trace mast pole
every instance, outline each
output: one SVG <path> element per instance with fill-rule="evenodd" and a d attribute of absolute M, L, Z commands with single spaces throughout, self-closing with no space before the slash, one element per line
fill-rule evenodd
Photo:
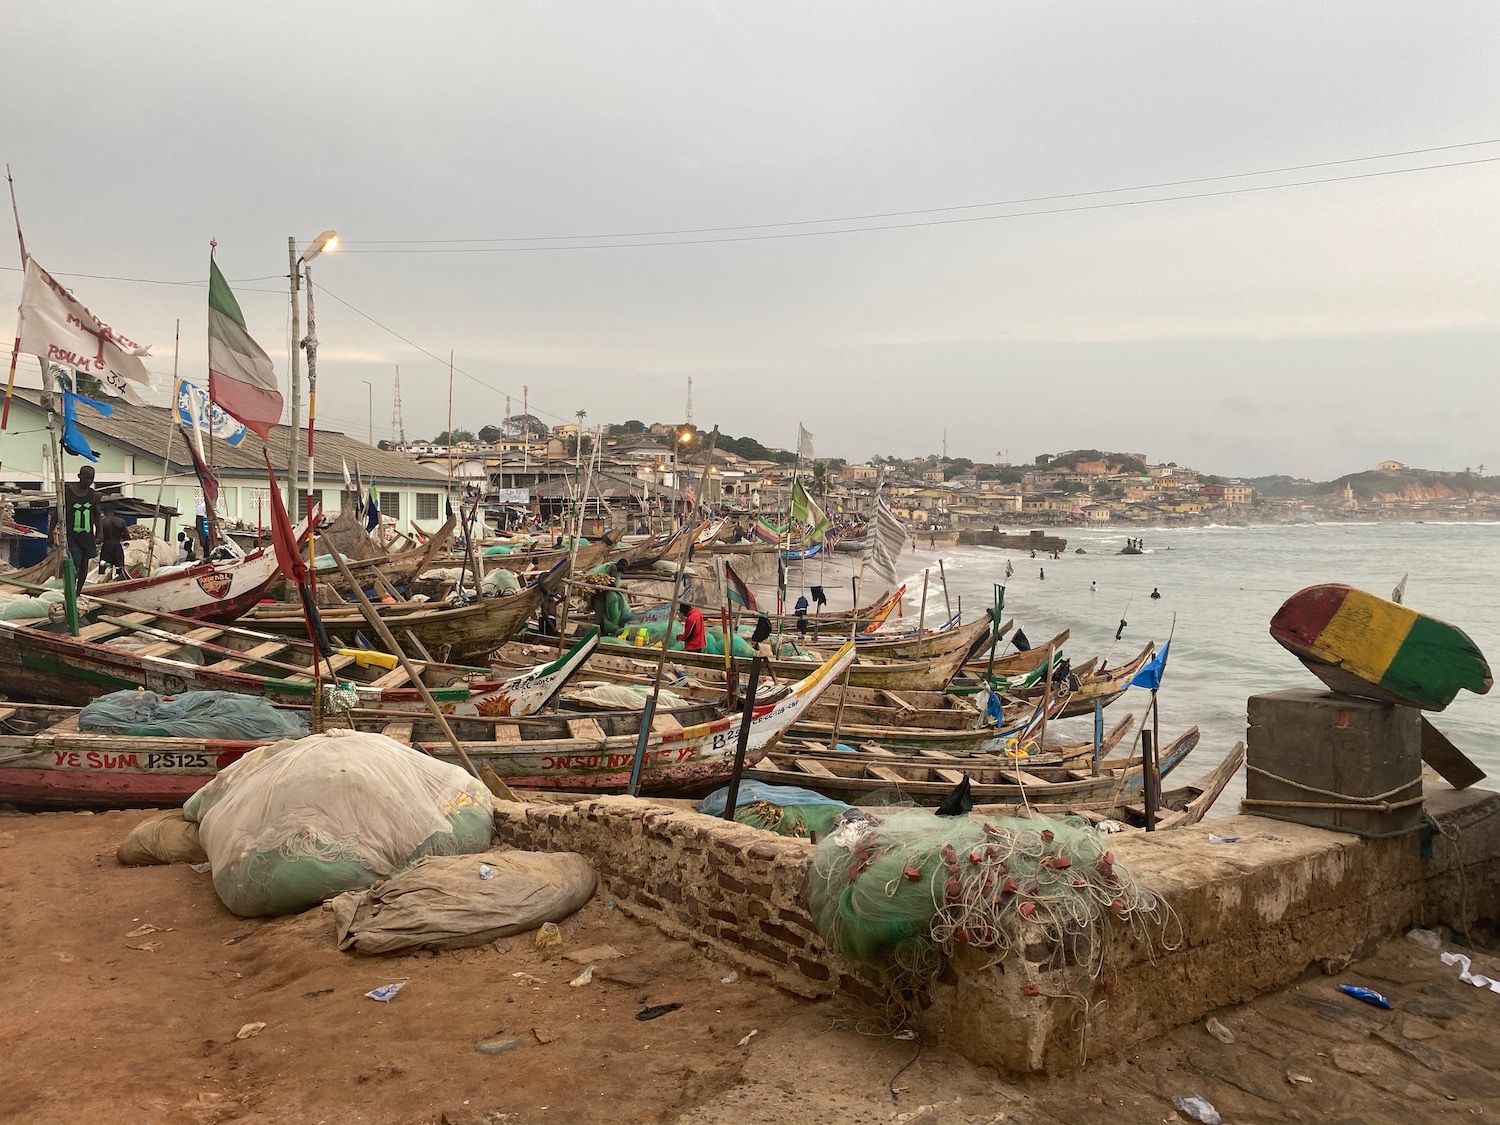
<path fill-rule="evenodd" d="M 18 313 L 18 323 L 11 356 L 3 406 L 0 410 L 0 465 L 3 465 L 3 451 L 4 433 L 8 425 L 8 420 L 14 389 L 20 345 L 20 326 Z M 28 260 L 19 218 L 13 179 L 7 162 L 6 173 L 19 248 L 23 277 Z M 46 372 L 44 368 L 43 373 L 43 386 L 45 394 Z"/>

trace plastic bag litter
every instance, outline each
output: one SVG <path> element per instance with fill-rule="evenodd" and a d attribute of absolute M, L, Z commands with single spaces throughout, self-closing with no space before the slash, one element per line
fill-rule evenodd
<path fill-rule="evenodd" d="M 489 571 L 481 581 L 481 593 L 487 597 L 501 596 L 518 592 L 522 586 L 520 578 L 515 572 L 503 567 L 498 567 Z"/>
<path fill-rule="evenodd" d="M 192 691 L 165 697 L 149 691 L 125 690 L 99 697 L 82 708 L 78 720 L 79 731 L 91 733 L 123 734 L 141 737 L 172 737 L 257 740 L 273 741 L 306 734 L 306 725 L 298 714 L 277 709 L 265 698 L 224 691 Z"/>
<path fill-rule="evenodd" d="M 501 851 L 475 855 L 426 857 L 402 873 L 366 889 L 342 894 L 331 902 L 338 948 L 372 954 L 421 949 L 454 949 L 481 945 L 568 917 L 582 907 L 594 894 L 597 879 L 589 862 L 577 853 L 544 853 Z M 490 868 L 492 876 L 484 877 L 483 868 Z"/>
<path fill-rule="evenodd" d="M 444 763 L 380 734 L 335 731 L 255 749 L 221 771 L 183 806 L 186 817 L 199 823 L 202 843 L 212 865 L 215 888 L 227 908 L 243 917 L 297 912 L 338 894 L 367 887 L 406 868 L 425 856 L 477 853 L 489 848 L 494 829 L 489 794 L 483 784 L 456 766 Z"/>
<path fill-rule="evenodd" d="M 116 857 L 119 864 L 133 866 L 178 863 L 195 864 L 205 862 L 207 857 L 199 838 L 199 825 L 187 819 L 182 809 L 170 809 L 158 813 L 137 824 L 117 848 Z"/>

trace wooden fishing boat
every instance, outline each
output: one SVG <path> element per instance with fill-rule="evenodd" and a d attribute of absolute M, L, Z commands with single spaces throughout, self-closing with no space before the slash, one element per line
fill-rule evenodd
<path fill-rule="evenodd" d="M 1045 665 L 1048 649 L 1054 653 L 1054 660 L 1060 658 L 1063 647 L 1070 637 L 1070 630 L 1064 630 L 1049 641 L 1026 650 L 996 657 L 992 667 L 987 655 L 988 647 L 965 665 L 964 672 L 982 676 L 989 674 L 996 680 L 1025 678 L 1028 674 Z"/>
<path fill-rule="evenodd" d="M 891 614 L 897 609 L 907 588 L 903 585 L 883 595 L 868 606 L 860 606 L 856 612 L 847 610 L 807 615 L 809 633 L 816 628 L 820 635 L 834 639 L 840 634 L 847 635 L 853 619 L 857 622 L 855 626 L 859 634 L 872 634 L 889 620 Z M 794 613 L 773 614 L 764 614 L 775 629 L 786 635 L 796 634 L 798 619 Z M 718 607 L 701 607 L 707 611 Z"/>
<path fill-rule="evenodd" d="M 265 595 L 270 584 L 280 576 L 274 552 L 269 546 L 252 550 L 242 557 L 202 560 L 189 564 L 164 566 L 148 577 L 90 583 L 84 589 L 85 596 L 107 598 L 147 612 L 166 612 L 213 623 L 230 624 L 251 610 Z M 13 585 L 41 583 L 55 576 L 60 566 L 56 552 L 33 567 L 0 576 L 0 582 Z"/>
<path fill-rule="evenodd" d="M 1078 682 L 1076 687 L 1054 683 L 1051 691 L 1067 690 L 1067 705 L 1058 717 L 1067 718 L 1090 714 L 1094 711 L 1096 702 L 1107 706 L 1125 693 L 1133 679 L 1155 652 L 1155 643 L 1148 642 L 1141 652 L 1129 662 L 1116 668 L 1098 672 L 1088 671 L 1074 674 Z M 1045 684 L 1036 684 L 1026 688 L 1011 690 L 1008 694 L 1017 699 L 1036 700 L 1042 698 L 1047 689 Z"/>
<path fill-rule="evenodd" d="M 768 755 L 745 775 L 772 784 L 803 786 L 855 805 L 868 800 L 872 794 L 896 791 L 900 798 L 932 807 L 940 803 L 966 775 L 970 778 L 974 805 L 1017 803 L 1064 804 L 1076 809 L 1096 804 L 1109 809 L 1121 804 L 1121 796 L 1141 788 L 1143 775 L 1140 757 L 1102 763 L 1100 775 L 1064 763 L 1053 766 L 1022 764 L 991 758 L 961 757 L 935 752 L 904 756 L 890 751 L 836 752 L 825 747 L 797 749 L 782 746 Z M 1198 746 L 1199 728 L 1193 727 L 1160 750 L 1160 773 L 1165 777 Z"/>
<path fill-rule="evenodd" d="M 442 602 L 414 602 L 378 605 L 377 612 L 398 637 L 415 636 L 424 650 L 436 657 L 458 663 L 484 662 L 491 653 L 522 630 L 535 614 L 545 593 L 540 585 L 534 585 L 516 593 L 494 598 L 480 598 L 456 607 Z M 258 606 L 243 619 L 247 627 L 277 636 L 306 636 L 302 607 L 284 602 Z M 329 637 L 345 647 L 353 647 L 355 635 L 370 631 L 358 604 L 320 607 L 320 614 Z"/>
<path fill-rule="evenodd" d="M 456 526 L 456 517 L 449 517 L 441 527 L 424 543 L 402 551 L 375 554 L 364 558 L 354 558 L 340 550 L 353 577 L 364 585 L 378 585 L 383 582 L 392 587 L 403 586 L 435 560 L 448 544 Z M 346 585 L 337 564 L 319 564 L 315 568 L 316 583 L 339 587 Z M 352 521 L 354 515 L 346 509 L 342 511 L 329 530 L 337 529 L 347 514 Z M 366 535 L 365 539 L 378 553 L 380 548 Z M 333 539 L 329 544 L 335 548 L 341 540 Z"/>
<path fill-rule="evenodd" d="M 1485 695 L 1494 681 L 1485 658 L 1471 639 L 1458 628 L 1393 601 L 1341 584 L 1326 584 L 1306 588 L 1285 601 L 1270 623 L 1271 636 L 1334 691 L 1432 711 L 1442 711 L 1462 688 Z"/>
<path fill-rule="evenodd" d="M 867 661 L 862 658 L 854 663 L 849 672 L 849 683 L 858 686 L 900 690 L 940 690 L 946 686 L 963 661 L 965 654 L 961 650 L 944 656 L 902 661 Z M 638 675 L 645 674 L 640 663 L 648 660 L 654 670 L 654 650 L 635 646 L 616 639 L 604 639 L 593 664 L 597 668 L 611 667 L 605 660 L 609 658 L 630 662 L 623 666 L 615 666 L 616 670 Z M 694 674 L 711 682 L 723 682 L 724 656 L 705 653 L 690 653 L 672 648 L 666 658 L 670 665 L 694 670 Z M 801 678 L 814 663 L 807 660 L 776 659 L 766 662 L 769 673 L 781 680 Z M 522 641 L 546 644 L 546 639 L 527 634 Z M 519 654 L 514 642 L 504 651 Z M 741 657 L 739 663 L 746 666 L 749 662 Z"/>
<path fill-rule="evenodd" d="M 77 710 L 0 705 L 0 802 L 71 807 L 137 807 L 144 804 L 178 805 L 220 770 L 264 741 L 231 739 L 144 737 L 80 732 Z M 573 717 L 558 715 L 518 720 L 470 715 L 449 719 L 456 736 L 476 767 L 488 766 L 513 788 L 562 789 L 602 793 L 626 789 L 639 742 L 642 715 L 637 711 Z M 650 794 L 691 795 L 708 791 L 728 778 L 735 754 L 741 715 L 724 712 L 708 721 L 685 726 L 670 714 L 654 715 L 642 759 L 641 792 Z M 751 719 L 746 761 L 754 764 L 854 656 L 848 646 L 779 697 L 756 707 Z M 457 765 L 457 755 L 428 713 L 374 714 L 357 711 L 349 719 L 357 729 L 375 730 Z"/>
<path fill-rule="evenodd" d="M 1224 759 L 1205 774 L 1185 785 L 1163 791 L 1158 802 L 1155 830 L 1160 831 L 1189 827 L 1200 823 L 1244 764 L 1245 748 L 1244 743 L 1237 743 Z M 1107 810 L 1088 808 L 1070 810 L 1097 826 L 1107 819 L 1128 829 L 1142 829 L 1146 823 L 1145 808 L 1139 799 L 1119 804 Z M 983 812 L 994 812 L 992 808 L 984 808 Z M 1046 815 L 1045 807 L 1039 811 Z"/>
<path fill-rule="evenodd" d="M 313 649 L 310 643 L 229 626 L 207 625 L 194 619 L 134 610 L 118 603 L 96 603 L 76 637 L 61 627 L 0 621 L 0 692 L 39 701 L 77 705 L 112 691 L 140 687 L 169 696 L 192 690 L 223 690 L 263 696 L 280 703 L 309 705 L 314 692 Z M 542 706 L 584 664 L 598 643 L 597 631 L 581 637 L 568 653 L 545 652 L 529 666 L 542 675 L 500 673 L 487 667 L 417 662 L 417 671 L 443 710 L 451 714 L 516 714 Z M 407 711 L 425 707 L 420 692 L 389 655 L 345 648 L 321 663 L 325 681 L 330 674 L 353 687 L 360 707 Z"/>

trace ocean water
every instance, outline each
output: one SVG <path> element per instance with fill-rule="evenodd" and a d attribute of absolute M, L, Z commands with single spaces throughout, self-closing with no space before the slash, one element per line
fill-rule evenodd
<path fill-rule="evenodd" d="M 1068 554 L 1057 560 L 993 548 L 959 547 L 902 556 L 909 585 L 905 605 L 909 617 L 919 610 L 923 567 L 930 567 L 928 621 L 940 621 L 944 604 L 935 558 L 942 555 L 952 604 L 961 596 L 965 621 L 992 602 L 992 583 L 1005 583 L 1005 612 L 1038 644 L 1066 628 L 1072 631 L 1064 652 L 1076 663 L 1097 655 L 1119 663 L 1137 654 L 1149 639 L 1160 645 L 1176 629 L 1159 699 L 1163 742 L 1195 723 L 1203 734 L 1198 748 L 1173 777 L 1180 783 L 1203 773 L 1246 734 L 1246 700 L 1253 693 L 1322 685 L 1268 635 L 1269 620 L 1287 597 L 1310 585 L 1339 581 L 1388 597 L 1404 573 L 1409 575 L 1404 604 L 1463 628 L 1493 663 L 1500 663 L 1500 524 L 1347 524 L 1321 525 L 1067 530 Z M 1482 697 L 1464 691 L 1445 712 L 1428 717 L 1490 776 L 1485 785 L 1500 786 L 1500 690 Z M 1149 693 L 1134 688 L 1106 710 L 1107 723 L 1130 711 L 1142 717 Z M 1231 814 L 1243 792 L 1243 773 L 1214 808 L 1215 815 Z M 1117 554 L 1131 535 L 1144 538 L 1145 554 L 1132 557 Z M 1093 720 L 1075 718 L 1065 729 L 1085 738 Z M 1122 617 L 1129 622 L 1119 643 L 1113 637 Z M 1004 579 L 1007 558 L 1016 572 Z M 1154 586 L 1163 598 L 1149 599 Z"/>

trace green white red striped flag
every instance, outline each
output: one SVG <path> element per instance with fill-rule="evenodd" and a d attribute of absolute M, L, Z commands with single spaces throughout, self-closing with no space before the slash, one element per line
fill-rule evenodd
<path fill-rule="evenodd" d="M 241 309 L 211 255 L 208 325 L 209 367 L 209 395 L 214 403 L 264 439 L 269 437 L 271 428 L 281 419 L 283 401 L 270 358 L 249 335 Z"/>

